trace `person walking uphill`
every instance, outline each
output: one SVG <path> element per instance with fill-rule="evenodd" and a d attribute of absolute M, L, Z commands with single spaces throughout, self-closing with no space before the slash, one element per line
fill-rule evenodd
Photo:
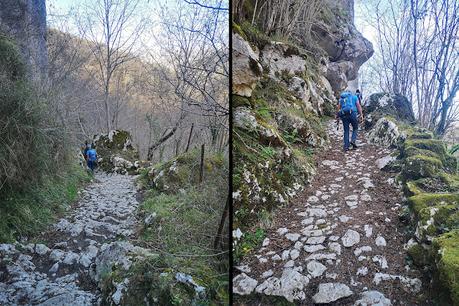
<path fill-rule="evenodd" d="M 338 111 L 336 115 L 336 120 L 341 119 L 343 123 L 344 135 L 343 139 L 344 143 L 343 147 L 344 151 L 348 151 L 351 144 L 353 149 L 357 149 L 356 143 L 358 131 L 358 122 L 357 113 L 359 113 L 361 121 L 363 122 L 363 114 L 362 109 L 357 96 L 353 94 L 349 91 L 345 91 L 341 93 L 338 105 Z M 349 135 L 350 125 L 352 125 L 352 135 L 350 143 L 349 141 Z"/>
<path fill-rule="evenodd" d="M 92 171 L 90 172 L 94 172 L 95 165 L 97 160 L 97 153 L 94 147 L 94 145 L 90 145 L 88 146 L 89 150 L 87 152 L 87 162 L 88 168 Z"/>

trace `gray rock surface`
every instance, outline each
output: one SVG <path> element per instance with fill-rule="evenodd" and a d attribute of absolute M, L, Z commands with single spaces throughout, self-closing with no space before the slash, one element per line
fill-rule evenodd
<path fill-rule="evenodd" d="M 232 56 L 232 73 L 233 71 L 232 79 L 233 93 L 241 96 L 250 97 L 258 79 L 261 77 L 263 70 L 259 62 L 258 51 L 254 51 L 247 41 L 246 41 L 238 34 L 233 33 Z"/>
<path fill-rule="evenodd" d="M 357 232 L 353 230 L 349 229 L 350 230 L 347 230 L 343 237 L 341 237 L 342 242 L 344 247 L 351 247 L 356 244 L 360 242 L 360 234 Z"/>
<path fill-rule="evenodd" d="M 366 291 L 361 293 L 361 295 L 360 299 L 355 302 L 354 306 L 388 306 L 392 305 L 391 301 L 384 296 L 381 292 L 375 291 Z"/>
<path fill-rule="evenodd" d="M 115 264 L 120 268 L 126 268 L 130 265 L 132 256 L 144 256 L 144 250 L 124 241 L 113 241 L 118 238 L 127 238 L 131 235 L 136 224 L 134 211 L 138 204 L 135 197 L 136 191 L 133 181 L 134 177 L 115 174 L 111 175 L 96 172 L 95 181 L 82 191 L 81 197 L 75 209 L 49 229 L 55 239 L 52 244 L 42 243 L 31 247 L 17 248 L 13 245 L 0 244 L 0 263 L 4 260 L 6 255 L 11 256 L 11 261 L 5 261 L 6 265 L 5 270 L 0 268 L 1 281 L 0 286 L 0 305 L 96 305 L 100 292 L 95 290 L 84 289 L 80 287 L 81 279 L 92 280 L 95 289 L 102 273 L 111 270 L 111 266 Z M 122 299 L 123 290 L 118 290 L 117 299 Z"/>
<path fill-rule="evenodd" d="M 353 293 L 347 285 L 340 283 L 322 283 L 324 284 L 319 284 L 318 291 L 312 298 L 315 303 L 320 304 L 328 303 L 336 301 L 342 298 L 351 296 Z"/>

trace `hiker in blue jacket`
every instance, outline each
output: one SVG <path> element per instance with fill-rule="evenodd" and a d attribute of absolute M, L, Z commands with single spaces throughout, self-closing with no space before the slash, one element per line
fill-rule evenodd
<path fill-rule="evenodd" d="M 363 122 L 363 114 L 361 106 L 358 97 L 349 91 L 343 91 L 340 96 L 338 106 L 338 111 L 336 115 L 336 120 L 341 119 L 343 123 L 344 133 L 344 151 L 348 151 L 351 144 L 353 149 L 357 149 L 356 141 L 357 137 L 358 127 L 358 120 L 357 113 L 359 113 L 361 121 Z M 349 125 L 352 125 L 352 133 L 351 142 L 349 142 Z"/>
<path fill-rule="evenodd" d="M 94 170 L 97 160 L 97 153 L 94 147 L 94 144 L 88 146 L 89 150 L 87 152 L 87 165 L 91 172 L 94 172 Z"/>

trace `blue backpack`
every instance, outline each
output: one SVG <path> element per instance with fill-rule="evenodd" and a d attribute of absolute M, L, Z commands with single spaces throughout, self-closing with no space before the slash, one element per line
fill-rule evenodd
<path fill-rule="evenodd" d="M 339 115 L 341 117 L 346 115 L 350 115 L 354 110 L 355 112 L 355 100 L 353 94 L 347 91 L 341 93 L 340 97 L 339 102 L 341 106 Z"/>
<path fill-rule="evenodd" d="M 90 161 L 96 161 L 97 157 L 97 155 L 95 149 L 91 149 L 87 151 L 88 159 Z"/>

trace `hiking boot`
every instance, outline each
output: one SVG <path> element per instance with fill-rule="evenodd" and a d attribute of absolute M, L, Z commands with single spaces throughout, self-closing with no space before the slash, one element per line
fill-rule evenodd
<path fill-rule="evenodd" d="M 358 147 L 355 142 L 351 142 L 350 144 L 351 144 L 353 150 L 357 149 Z"/>
<path fill-rule="evenodd" d="M 345 152 L 349 151 L 349 148 L 344 148 L 343 151 Z"/>

